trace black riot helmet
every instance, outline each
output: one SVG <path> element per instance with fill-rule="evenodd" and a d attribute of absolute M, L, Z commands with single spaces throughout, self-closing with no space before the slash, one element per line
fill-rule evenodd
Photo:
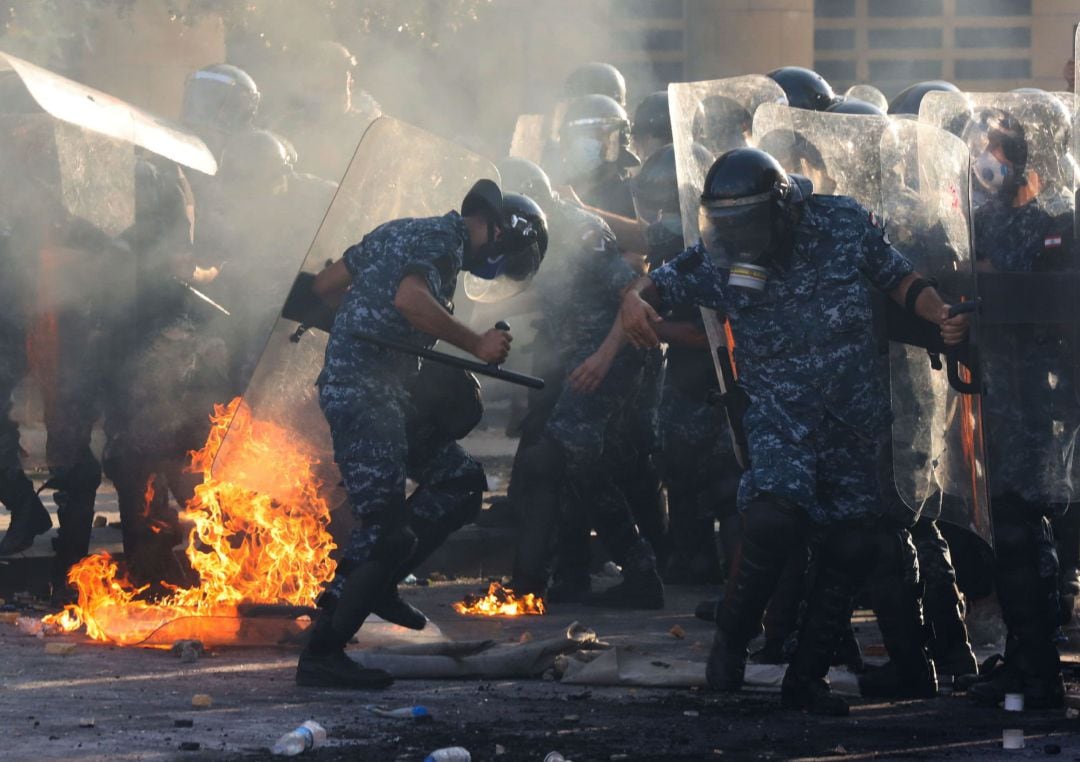
<path fill-rule="evenodd" d="M 783 90 L 790 106 L 814 111 L 824 111 L 836 101 L 836 96 L 830 84 L 818 73 L 805 67 L 787 66 L 770 71 L 767 76 L 775 81 Z"/>
<path fill-rule="evenodd" d="M 587 95 L 604 95 L 613 99 L 624 108 L 626 104 L 626 84 L 625 79 L 621 72 L 611 64 L 600 62 L 590 62 L 578 66 L 567 76 L 564 89 L 566 98 L 574 98 Z"/>
<path fill-rule="evenodd" d="M 625 109 L 610 97 L 595 94 L 578 97 L 568 103 L 561 126 L 559 140 L 566 177 L 570 181 L 589 177 L 607 165 L 622 167 L 637 166 L 640 162 L 629 150 L 629 121 Z"/>
<path fill-rule="evenodd" d="M 946 81 L 940 80 L 931 80 L 910 85 L 893 98 L 889 105 L 888 114 L 893 115 L 918 115 L 921 103 L 926 94 L 932 92 L 960 92 L 956 86 Z"/>
<path fill-rule="evenodd" d="M 225 183 L 237 188 L 245 188 L 249 192 L 273 194 L 284 190 L 283 183 L 292 171 L 288 148 L 279 137 L 266 130 L 254 129 L 241 131 L 230 135 L 223 147 L 218 177 Z"/>
<path fill-rule="evenodd" d="M 527 196 L 515 193 L 501 194 L 501 210 L 498 220 L 491 229 L 488 243 L 467 253 L 464 265 L 466 294 L 475 301 L 484 302 L 501 301 L 523 290 L 529 283 L 540 267 L 548 246 L 548 235 L 546 215 L 538 204 Z"/>
<path fill-rule="evenodd" d="M 644 163 L 631 182 L 636 210 L 639 218 L 647 223 L 654 223 L 663 216 L 670 215 L 678 216 L 680 212 L 680 199 L 677 170 L 676 153 L 672 144 L 668 144 L 654 152 Z M 704 173 L 712 163 L 713 156 L 701 145 L 693 144 L 691 148 L 691 160 L 697 167 L 700 172 Z"/>
<path fill-rule="evenodd" d="M 886 116 L 886 112 L 877 106 L 853 97 L 845 97 L 824 110 L 828 113 L 833 113 L 853 115 Z"/>
<path fill-rule="evenodd" d="M 522 194 L 536 201 L 541 208 L 546 210 L 553 199 L 554 195 L 549 176 L 540 166 L 525 158 L 513 156 L 508 156 L 496 163 L 502 183 L 502 187 L 512 192 Z"/>
<path fill-rule="evenodd" d="M 185 87 L 181 118 L 184 124 L 194 128 L 209 128 L 223 133 L 251 127 L 259 105 L 260 94 L 255 82 L 244 70 L 230 64 L 215 64 L 195 71 L 188 77 Z"/>
<path fill-rule="evenodd" d="M 730 269 L 729 283 L 761 291 L 765 286 L 770 262 L 786 240 L 793 205 L 803 200 L 810 190 L 805 181 L 794 181 L 770 154 L 755 148 L 738 148 L 727 152 L 717 159 L 707 173 L 700 201 L 699 228 L 702 241 L 711 257 L 722 267 Z"/>
<path fill-rule="evenodd" d="M 642 160 L 647 159 L 650 154 L 658 148 L 672 142 L 673 138 L 667 91 L 657 91 L 645 97 L 635 110 L 632 131 L 635 148 Z"/>

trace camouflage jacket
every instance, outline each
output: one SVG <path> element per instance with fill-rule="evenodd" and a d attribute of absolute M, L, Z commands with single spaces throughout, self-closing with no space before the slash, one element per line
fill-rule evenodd
<path fill-rule="evenodd" d="M 607 335 L 618 313 L 622 291 L 635 277 L 631 268 L 620 255 L 614 234 L 600 218 L 570 203 L 559 201 L 551 215 L 552 242 L 535 284 L 540 299 L 544 325 L 554 340 L 561 360 L 567 363 L 580 362 L 596 350 Z"/>
<path fill-rule="evenodd" d="M 382 372 L 416 372 L 417 360 L 405 354 L 376 348 L 353 336 L 353 332 L 361 332 L 426 348 L 432 347 L 437 339 L 415 329 L 395 307 L 394 302 L 400 282 L 409 275 L 419 275 L 425 280 L 434 298 L 450 308 L 468 239 L 468 232 L 462 217 L 455 211 L 440 217 L 399 219 L 382 224 L 344 252 L 343 260 L 352 278 L 352 284 L 337 311 L 326 349 L 324 366 L 318 384 L 348 384 L 352 380 Z"/>
<path fill-rule="evenodd" d="M 795 441 L 802 441 L 817 428 L 827 411 L 845 423 L 873 434 L 882 431 L 891 421 L 888 390 L 879 368 L 879 345 L 873 329 L 869 285 L 890 292 L 914 269 L 892 245 L 874 216 L 848 197 L 814 196 L 804 206 L 800 221 L 793 229 L 791 255 L 785 268 L 774 268 L 762 293 L 729 286 L 727 271 L 716 266 L 701 242 L 650 275 L 660 294 L 662 311 L 690 302 L 726 312 L 732 325 L 739 382 L 752 401 L 744 422 L 750 432 L 757 421 L 772 420 Z"/>

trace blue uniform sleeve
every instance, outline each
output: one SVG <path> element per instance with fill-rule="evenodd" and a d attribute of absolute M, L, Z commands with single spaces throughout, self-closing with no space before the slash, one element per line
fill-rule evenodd
<path fill-rule="evenodd" d="M 409 248 L 408 258 L 402 273 L 402 278 L 411 275 L 417 275 L 424 278 L 433 296 L 439 299 L 443 285 L 457 276 L 454 267 L 454 254 L 460 243 L 451 236 L 440 233 L 428 233 L 418 237 Z"/>
<path fill-rule="evenodd" d="M 582 276 L 595 284 L 599 293 L 618 302 L 624 289 L 635 279 L 635 273 L 620 253 L 614 234 L 605 226 L 591 226 L 583 231 L 580 243 L 582 258 Z"/>
<path fill-rule="evenodd" d="M 690 305 L 702 306 L 725 311 L 721 287 L 723 274 L 713 264 L 703 246 L 698 244 L 649 274 L 660 296 L 660 312 L 665 313 L 676 307 Z"/>
<path fill-rule="evenodd" d="M 862 225 L 862 243 L 858 268 L 874 286 L 886 293 L 895 289 L 906 277 L 914 272 L 914 268 L 910 261 L 891 245 L 885 226 L 873 212 L 867 212 Z"/>
<path fill-rule="evenodd" d="M 351 277 L 355 280 L 358 276 L 361 266 L 360 262 L 363 255 L 363 240 L 360 242 L 349 247 L 343 254 L 342 259 Z"/>

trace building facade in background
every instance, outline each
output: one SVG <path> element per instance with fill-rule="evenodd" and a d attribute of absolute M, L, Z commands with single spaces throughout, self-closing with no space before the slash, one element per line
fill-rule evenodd
<path fill-rule="evenodd" d="M 872 83 L 891 95 L 916 80 L 947 79 L 964 89 L 989 91 L 1028 87 L 1064 90 L 1063 66 L 1071 56 L 1073 26 L 1080 17 L 1080 3 L 1075 0 L 610 0 L 613 20 L 611 59 L 625 70 L 632 84 L 717 78 L 764 71 L 783 65 L 813 66 L 841 91 L 854 83 Z"/>

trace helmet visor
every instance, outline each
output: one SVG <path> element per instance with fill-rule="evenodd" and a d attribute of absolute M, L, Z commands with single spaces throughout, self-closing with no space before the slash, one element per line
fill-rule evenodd
<path fill-rule="evenodd" d="M 699 229 L 702 241 L 710 255 L 717 263 L 725 266 L 731 262 L 753 263 L 761 260 L 772 244 L 774 235 L 774 216 L 775 204 L 770 200 L 743 205 L 729 206 L 701 206 L 699 216 Z"/>

